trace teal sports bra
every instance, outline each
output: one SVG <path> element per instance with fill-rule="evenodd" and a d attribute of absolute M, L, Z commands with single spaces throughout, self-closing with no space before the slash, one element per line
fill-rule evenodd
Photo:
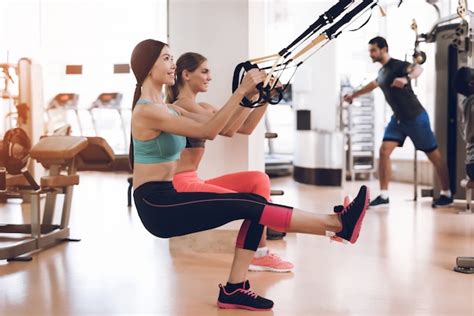
<path fill-rule="evenodd" d="M 159 136 L 149 140 L 143 141 L 133 138 L 134 152 L 134 160 L 136 163 L 147 164 L 175 161 L 179 159 L 180 155 L 186 144 L 186 137 L 172 134 L 162 131 Z M 138 100 L 137 104 L 152 104 L 152 102 L 145 100 Z M 177 112 L 170 108 L 168 108 L 169 112 L 175 115 L 179 115 Z"/>

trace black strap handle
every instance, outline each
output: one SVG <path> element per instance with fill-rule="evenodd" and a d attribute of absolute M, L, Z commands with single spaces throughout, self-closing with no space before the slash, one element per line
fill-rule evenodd
<path fill-rule="evenodd" d="M 272 104 L 276 104 L 280 103 L 283 98 L 284 89 L 278 87 L 274 89 L 277 93 L 276 96 L 273 94 L 270 85 L 263 87 L 263 83 L 259 83 L 256 87 L 259 92 L 259 96 L 256 101 L 252 101 L 245 97 L 242 100 L 240 104 L 245 107 L 252 108 L 256 108 L 262 106 L 266 103 Z M 244 73 L 253 69 L 259 69 L 259 67 L 255 64 L 250 63 L 250 61 L 246 61 L 237 65 L 235 68 L 234 73 L 232 85 L 232 91 L 235 92 L 241 82 L 243 78 Z"/>
<path fill-rule="evenodd" d="M 249 62 L 251 61 L 247 61 L 237 65 L 235 68 L 234 73 L 232 85 L 232 92 L 236 91 L 242 80 L 245 72 L 249 71 L 254 68 L 259 69 L 257 65 Z M 259 97 L 256 101 L 252 101 L 245 97 L 242 100 L 240 104 L 245 107 L 253 108 L 258 107 L 258 105 L 263 99 L 264 95 L 264 91 L 263 84 L 259 83 L 256 88 L 258 89 L 259 93 Z"/>
<path fill-rule="evenodd" d="M 339 36 L 342 32 L 341 28 L 347 24 L 360 13 L 368 8 L 373 9 L 377 4 L 377 0 L 364 0 L 333 24 L 332 24 L 338 16 L 342 15 L 350 6 L 354 0 L 339 0 L 339 2 L 329 9 L 326 13 L 322 15 L 304 32 L 278 54 L 286 58 L 291 54 L 289 50 L 300 42 L 326 25 L 331 24 L 324 32 L 329 40 L 331 40 Z M 242 106 L 253 108 L 261 106 L 265 103 L 274 104 L 278 104 L 283 98 L 283 93 L 289 84 L 282 88 L 275 88 L 273 92 L 269 84 L 265 88 L 261 83 L 256 87 L 259 91 L 259 96 L 258 100 L 253 102 L 244 97 L 241 103 Z M 232 86 L 233 92 L 237 89 L 243 78 L 241 75 L 242 70 L 248 71 L 254 68 L 260 69 L 257 65 L 253 64 L 249 61 L 247 61 L 237 65 L 235 69 Z M 372 15 L 369 17 L 357 30 L 366 25 Z M 292 59 L 287 60 L 289 61 L 276 66 L 287 66 Z M 303 63 L 301 62 L 295 67 L 297 68 Z"/>

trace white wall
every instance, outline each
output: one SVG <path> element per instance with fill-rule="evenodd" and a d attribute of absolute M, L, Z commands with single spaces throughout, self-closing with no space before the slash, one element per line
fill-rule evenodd
<path fill-rule="evenodd" d="M 337 40 L 328 44 L 299 67 L 293 78 L 293 104 L 296 109 L 310 109 L 312 114 L 312 128 L 335 130 L 336 126 L 336 114 L 339 101 L 339 72 L 337 64 Z M 284 1 L 275 0 L 269 3 L 269 22 L 271 32 L 267 32 L 266 45 L 268 54 L 277 52 L 289 44 L 306 29 L 323 13 L 333 5 L 335 1 L 306 1 L 302 0 Z M 287 78 L 282 79 L 285 84 L 293 70 L 287 70 Z M 304 46 L 294 48 L 296 52 Z"/>
<path fill-rule="evenodd" d="M 337 42 L 332 42 L 327 45 L 312 58 L 308 59 L 300 68 L 295 76 L 293 88 L 296 109 L 307 109 L 311 110 L 311 128 L 316 129 L 335 131 L 336 127 L 336 119 L 337 109 L 339 105 L 340 85 L 339 75 L 336 58 L 337 54 Z"/>
<path fill-rule="evenodd" d="M 113 74 L 113 63 L 129 64 L 132 49 L 139 41 L 149 38 L 161 39 L 166 42 L 167 10 L 166 0 L 70 0 L 66 1 L 56 0 L 0 0 L 0 63 L 5 62 L 8 50 L 10 54 L 9 62 L 15 63 L 22 57 L 32 58 L 41 64 L 43 72 L 44 102 L 41 106 L 45 107 L 56 94 L 63 92 L 79 93 L 79 108 L 87 109 L 101 92 L 121 92 L 123 96 L 122 106 L 130 109 L 135 85 L 133 74 Z M 104 111 L 103 115 L 98 114 L 99 135 L 105 137 L 116 153 L 128 152 L 128 146 L 124 146 L 120 122 L 117 114 L 110 111 Z M 80 113 L 86 135 L 94 135 L 90 117 L 86 110 Z M 66 64 L 83 64 L 83 75 L 65 75 Z M 70 122 L 73 128 L 73 134 L 79 133 L 75 116 L 69 113 Z M 126 112 L 127 127 L 129 127 L 129 113 Z"/>
<path fill-rule="evenodd" d="M 331 42 L 313 55 L 301 66 L 295 75 L 294 88 L 294 98 L 297 109 L 311 109 L 311 125 L 313 129 L 336 130 L 336 118 L 337 108 L 339 104 L 339 74 L 337 64 L 337 40 Z M 333 5 L 334 1 L 323 1 L 313 2 L 297 1 L 290 8 L 293 17 L 294 29 L 297 30 L 293 36 L 299 35 L 323 13 Z"/>
<path fill-rule="evenodd" d="M 176 60 L 183 53 L 193 51 L 201 54 L 208 58 L 213 78 L 208 92 L 200 97 L 200 101 L 205 101 L 220 107 L 231 96 L 231 85 L 234 68 L 240 62 L 248 60 L 251 55 L 259 51 L 258 45 L 251 43 L 258 38 L 258 34 L 263 32 L 263 27 L 256 27 L 256 20 L 250 17 L 250 13 L 258 4 L 248 0 L 211 0 L 199 1 L 169 0 L 169 43 Z M 206 153 L 199 171 L 200 176 L 206 178 L 218 176 L 227 173 L 248 170 L 263 170 L 264 165 L 263 156 L 264 147 L 263 140 L 263 131 L 260 127 L 256 132 L 249 137 L 239 135 L 231 139 L 218 136 L 215 140 L 206 144 Z M 252 32 L 252 40 L 250 40 L 250 32 Z M 249 28 L 251 22 L 254 28 Z"/>

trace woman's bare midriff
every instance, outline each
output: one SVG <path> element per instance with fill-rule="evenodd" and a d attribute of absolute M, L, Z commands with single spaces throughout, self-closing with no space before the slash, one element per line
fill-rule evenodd
<path fill-rule="evenodd" d="M 134 164 L 133 179 L 133 187 L 136 188 L 143 184 L 148 182 L 159 181 L 172 181 L 174 175 L 176 171 L 177 165 L 177 161 L 173 161 L 171 162 L 165 162 L 153 164 L 142 164 L 136 163 Z"/>
<path fill-rule="evenodd" d="M 187 148 L 182 151 L 178 165 L 176 171 L 176 173 L 178 173 L 190 171 L 197 171 L 205 151 L 204 148 Z"/>

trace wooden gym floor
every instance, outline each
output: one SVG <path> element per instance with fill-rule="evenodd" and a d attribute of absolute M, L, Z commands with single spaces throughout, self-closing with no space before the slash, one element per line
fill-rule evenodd
<path fill-rule="evenodd" d="M 168 242 L 151 236 L 143 227 L 135 210 L 126 207 L 126 174 L 81 173 L 81 185 L 75 189 L 71 221 L 71 236 L 83 239 L 80 243 L 66 243 L 35 254 L 31 262 L 12 262 L 0 261 L 0 315 L 206 315 L 248 315 L 252 312 L 232 310 L 220 310 L 215 306 L 219 283 L 225 281 L 232 258 L 231 254 L 215 253 L 170 253 Z M 411 201 L 412 185 L 393 183 L 390 190 L 391 207 L 368 211 L 358 244 L 352 246 L 330 243 L 327 238 L 290 234 L 282 241 L 267 242 L 272 250 L 295 264 L 294 272 L 286 274 L 260 273 L 249 273 L 249 278 L 256 292 L 274 300 L 275 306 L 272 312 L 259 312 L 260 315 L 474 315 L 474 276 L 452 272 L 456 256 L 474 256 L 474 215 L 457 215 L 455 209 L 431 209 L 430 199 L 421 199 L 416 203 Z M 273 198 L 276 203 L 292 205 L 317 212 L 330 212 L 334 204 L 342 200 L 345 191 L 355 195 L 361 182 L 347 182 L 346 189 L 308 186 L 295 183 L 291 178 L 272 179 L 272 188 L 286 190 L 285 196 Z M 0 222 L 5 223 L 29 218 L 27 209 L 22 210 L 20 204 L 8 203 L 0 206 Z M 374 195 L 378 193 L 376 180 L 369 184 Z"/>

